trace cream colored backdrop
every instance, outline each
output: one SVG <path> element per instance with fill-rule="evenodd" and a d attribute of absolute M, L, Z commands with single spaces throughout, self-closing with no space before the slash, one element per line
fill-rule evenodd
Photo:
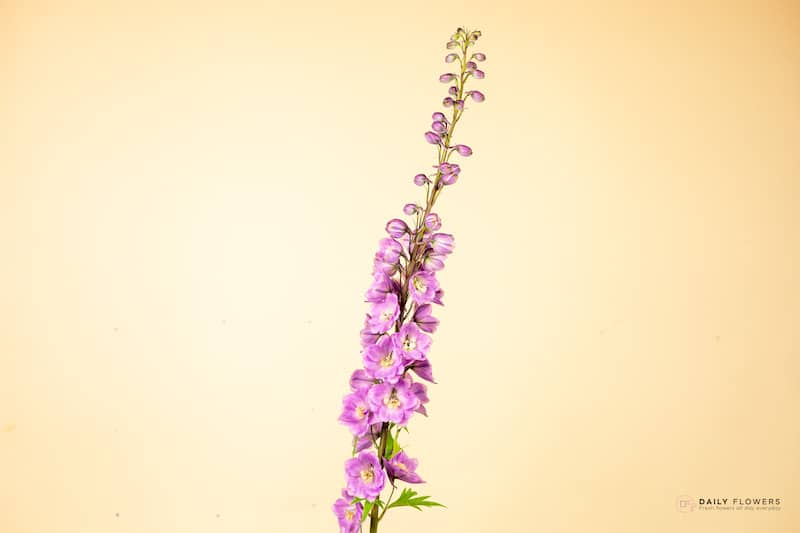
<path fill-rule="evenodd" d="M 330 507 L 340 488 L 349 435 L 336 421 L 349 373 L 360 362 L 358 338 L 372 253 L 386 221 L 419 195 L 410 178 L 433 162 L 432 150 L 421 138 L 445 90 L 437 81 L 447 35 L 460 23 L 483 29 L 487 101 L 468 112 L 457 137 L 476 149 L 457 186 L 443 194 L 439 210 L 458 248 L 441 277 L 447 302 L 431 356 L 440 384 L 431 389 L 430 419 L 414 419 L 408 452 L 419 458 L 426 491 L 449 506 L 448 510 L 397 511 L 381 531 L 526 532 L 787 532 L 800 530 L 800 406 L 798 240 L 800 188 L 800 7 L 796 2 L 391 3 L 4 2 L 0 7 L 0 530 L 4 533 L 231 532 L 336 531 Z M 675 500 L 679 497 L 781 497 L 781 512 L 677 512 Z"/>

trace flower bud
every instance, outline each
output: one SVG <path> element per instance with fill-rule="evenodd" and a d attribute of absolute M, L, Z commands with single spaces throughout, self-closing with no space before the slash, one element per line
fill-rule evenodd
<path fill-rule="evenodd" d="M 446 117 L 443 113 L 439 112 L 435 112 L 434 114 L 433 112 L 432 118 L 434 121 L 438 121 L 447 123 L 447 121 Z"/>
<path fill-rule="evenodd" d="M 476 70 L 472 72 L 473 77 L 476 79 L 483 79 L 485 78 L 485 74 L 484 71 L 480 70 Z"/>
<path fill-rule="evenodd" d="M 451 40 L 447 43 L 446 48 L 448 49 L 452 49 L 457 47 L 458 46 L 458 42 L 454 40 Z"/>
<path fill-rule="evenodd" d="M 483 102 L 485 99 L 485 95 L 479 91 L 475 90 L 473 90 L 469 92 L 469 96 L 476 102 Z"/>
<path fill-rule="evenodd" d="M 450 97 L 446 97 L 447 98 L 444 98 L 442 104 L 443 102 L 444 107 L 450 107 L 454 105 L 454 100 Z"/>
<path fill-rule="evenodd" d="M 458 88 L 455 86 L 451 86 L 448 90 L 448 94 L 449 94 L 452 96 L 457 96 L 458 94 Z"/>
<path fill-rule="evenodd" d="M 385 229 L 390 236 L 394 238 L 398 238 L 402 236 L 408 232 L 409 228 L 407 224 L 403 220 L 397 219 L 391 219 L 387 224 Z"/>
<path fill-rule="evenodd" d="M 445 56 L 445 62 L 447 63 L 451 63 L 458 59 L 458 54 L 454 53 L 450 53 Z"/>
<path fill-rule="evenodd" d="M 418 174 L 414 176 L 414 182 L 416 185 L 421 186 L 430 183 L 430 181 L 428 177 L 424 174 Z"/>
<path fill-rule="evenodd" d="M 455 100 L 453 106 L 454 104 L 455 109 L 462 110 L 464 109 L 464 101 L 462 100 Z"/>
<path fill-rule="evenodd" d="M 454 238 L 451 234 L 441 233 L 434 233 L 431 237 L 428 243 L 434 253 L 441 255 L 446 255 L 452 253 L 454 246 Z"/>
<path fill-rule="evenodd" d="M 455 146 L 456 151 L 462 156 L 467 157 L 472 155 L 472 150 L 469 146 L 460 144 L 459 144 Z"/>
<path fill-rule="evenodd" d="M 466 66 L 467 70 L 472 71 L 476 69 L 477 69 L 477 65 L 475 62 L 471 61 L 470 61 L 466 63 Z"/>
<path fill-rule="evenodd" d="M 452 81 L 456 78 L 455 74 L 451 73 L 447 73 L 440 75 L 439 80 L 439 81 L 443 83 L 448 83 Z"/>
<path fill-rule="evenodd" d="M 403 212 L 407 215 L 412 215 L 416 213 L 419 209 L 419 205 L 412 203 L 407 203 L 403 208 Z"/>
<path fill-rule="evenodd" d="M 459 174 L 443 174 L 440 179 L 440 183 L 444 185 L 452 185 L 456 183 L 458 179 Z"/>
<path fill-rule="evenodd" d="M 486 57 L 485 54 L 479 52 L 477 53 L 472 54 L 471 58 L 475 60 L 476 61 L 485 61 Z"/>
<path fill-rule="evenodd" d="M 435 231 L 441 228 L 441 220 L 438 214 L 434 213 L 429 213 L 425 218 L 424 222 L 427 229 L 431 231 Z"/>
<path fill-rule="evenodd" d="M 441 143 L 441 139 L 439 135 L 437 133 L 430 131 L 429 131 L 425 133 L 425 139 L 428 143 L 436 145 Z"/>
<path fill-rule="evenodd" d="M 428 254 L 423 261 L 423 266 L 424 270 L 433 272 L 441 270 L 444 268 L 444 262 L 442 257 L 435 254 Z"/>
<path fill-rule="evenodd" d="M 437 133 L 440 134 L 444 133 L 446 131 L 447 127 L 445 123 L 440 121 L 434 121 L 431 126 L 432 130 Z"/>

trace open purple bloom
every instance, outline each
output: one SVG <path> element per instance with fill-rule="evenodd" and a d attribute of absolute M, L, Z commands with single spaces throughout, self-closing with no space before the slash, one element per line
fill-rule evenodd
<path fill-rule="evenodd" d="M 350 385 L 351 391 L 368 390 L 375 382 L 374 378 L 373 378 L 363 369 L 356 369 L 352 374 L 350 380 Z"/>
<path fill-rule="evenodd" d="M 435 383 L 430 362 L 426 359 L 423 360 L 415 361 L 409 368 L 414 372 L 421 378 L 432 383 Z"/>
<path fill-rule="evenodd" d="M 431 338 L 422 332 L 415 323 L 411 322 L 402 326 L 398 332 L 392 335 L 392 338 L 396 351 L 404 357 L 405 361 L 409 362 L 415 360 L 425 359 L 431 344 Z"/>
<path fill-rule="evenodd" d="M 438 326 L 439 320 L 432 316 L 432 306 L 429 304 L 424 304 L 416 307 L 413 317 L 414 323 L 416 323 L 421 330 L 430 333 L 434 333 Z"/>
<path fill-rule="evenodd" d="M 380 260 L 381 262 L 392 263 L 396 263 L 403 252 L 402 245 L 396 240 L 389 238 L 384 238 L 379 243 L 379 248 L 375 256 L 376 260 Z"/>
<path fill-rule="evenodd" d="M 415 394 L 411 391 L 404 381 L 399 381 L 395 384 L 387 383 L 379 384 L 372 387 L 368 394 L 368 401 L 376 422 L 392 422 L 399 425 L 406 425 L 411 416 L 419 405 L 419 401 Z"/>
<path fill-rule="evenodd" d="M 375 378 L 389 382 L 396 381 L 402 375 L 404 368 L 404 360 L 402 354 L 395 346 L 391 336 L 384 336 L 374 345 L 366 347 L 364 351 L 364 364 L 369 374 Z"/>
<path fill-rule="evenodd" d="M 371 415 L 369 405 L 367 399 L 368 389 L 359 389 L 343 398 L 343 411 L 338 420 L 343 424 L 346 425 L 353 435 L 360 436 L 365 434 L 371 422 Z"/>
<path fill-rule="evenodd" d="M 418 461 L 409 457 L 401 450 L 385 463 L 387 472 L 391 481 L 400 480 L 409 483 L 425 483 L 416 472 Z"/>
<path fill-rule="evenodd" d="M 360 331 L 361 345 L 363 347 L 365 347 L 375 343 L 380 337 L 382 333 L 374 331 L 370 325 L 370 318 L 368 314 L 365 321 L 364 328 Z"/>
<path fill-rule="evenodd" d="M 365 297 L 366 301 L 374 303 L 384 301 L 389 293 L 391 293 L 397 289 L 396 284 L 389 275 L 380 271 L 373 274 L 373 282 L 365 293 Z"/>
<path fill-rule="evenodd" d="M 369 316 L 368 325 L 373 332 L 384 333 L 390 330 L 399 315 L 398 297 L 393 293 L 389 293 L 383 302 L 377 302 L 373 304 Z"/>
<path fill-rule="evenodd" d="M 419 405 L 416 411 L 427 417 L 427 411 L 425 406 L 429 401 L 427 394 L 427 387 L 423 384 L 418 382 L 414 382 L 411 388 L 412 392 L 416 395 L 419 401 Z"/>
<path fill-rule="evenodd" d="M 380 463 L 376 454 L 372 452 L 363 451 L 353 458 L 346 461 L 345 466 L 345 472 L 347 477 L 346 490 L 355 497 L 362 498 L 372 501 L 378 497 L 385 484 L 385 475 Z"/>
<path fill-rule="evenodd" d="M 423 271 L 419 271 L 413 275 L 409 281 L 409 292 L 413 301 L 418 304 L 423 304 L 433 302 L 436 296 L 436 292 L 440 287 L 433 272 Z"/>
<path fill-rule="evenodd" d="M 437 286 L 437 288 L 435 292 L 433 297 L 432 302 L 443 306 L 444 304 L 442 299 L 444 294 L 443 290 Z"/>
<path fill-rule="evenodd" d="M 342 498 L 337 499 L 332 508 L 334 513 L 337 517 L 340 529 L 340 533 L 359 533 L 361 521 L 363 510 L 363 506 L 360 502 L 356 503 L 351 503 L 352 499 L 345 489 L 343 491 Z"/>

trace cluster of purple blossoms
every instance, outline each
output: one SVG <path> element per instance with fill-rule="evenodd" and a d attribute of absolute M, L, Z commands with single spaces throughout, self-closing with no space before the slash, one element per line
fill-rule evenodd
<path fill-rule="evenodd" d="M 443 73 L 438 80 L 450 85 L 443 105 L 451 111 L 450 118 L 441 112 L 434 112 L 430 129 L 424 135 L 427 142 L 437 147 L 438 159 L 433 172 L 416 174 L 414 184 L 425 188 L 425 204 L 407 203 L 402 212 L 413 219 L 409 222 L 399 218 L 392 219 L 386 225 L 387 238 L 381 239 L 374 257 L 372 282 L 364 295 L 369 307 L 361 334 L 363 367 L 353 371 L 350 380 L 350 393 L 344 397 L 340 420 L 353 435 L 353 457 L 345 462 L 345 488 L 333 507 L 342 533 L 355 533 L 361 531 L 361 523 L 370 516 L 370 533 L 376 532 L 379 522 L 388 508 L 408 505 L 416 507 L 438 505 L 424 497 L 410 499 L 417 493 L 407 490 L 392 502 L 397 480 L 413 484 L 424 482 L 416 472 L 418 461 L 406 455 L 398 441 L 401 428 L 405 430 L 414 412 L 427 416 L 427 386 L 419 380 L 435 383 L 428 355 L 432 342 L 430 335 L 436 331 L 439 321 L 433 315 L 433 305 L 443 305 L 443 292 L 436 276 L 455 247 L 453 235 L 441 232 L 442 220 L 432 209 L 443 188 L 457 183 L 461 170 L 459 164 L 450 161 L 451 156 L 469 157 L 473 151 L 468 145 L 452 143 L 454 128 L 466 108 L 466 101 L 482 102 L 486 97 L 478 90 L 465 90 L 469 79 L 483 79 L 485 75 L 477 64 L 485 60 L 485 54 L 469 52 L 481 33 L 459 28 L 447 44 L 449 52 L 444 61 L 460 66 L 456 72 Z M 391 485 L 391 493 L 386 503 L 379 499 L 386 485 Z"/>

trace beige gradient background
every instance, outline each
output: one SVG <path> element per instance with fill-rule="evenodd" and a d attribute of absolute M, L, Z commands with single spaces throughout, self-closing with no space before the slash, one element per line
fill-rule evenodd
<path fill-rule="evenodd" d="M 430 419 L 414 419 L 408 453 L 419 457 L 427 491 L 450 507 L 446 510 L 396 512 L 380 531 L 525 532 L 787 532 L 800 530 L 799 204 L 800 200 L 800 6 L 795 2 L 615 2 L 319 3 L 5 2 L 0 2 L 0 527 L 2 533 L 229 532 L 336 531 L 330 506 L 341 486 L 349 436 L 336 421 L 350 370 L 360 363 L 358 339 L 372 252 L 386 220 L 419 195 L 409 178 L 433 161 L 422 134 L 442 95 L 443 42 L 459 23 L 483 29 L 487 101 L 467 114 L 457 137 L 476 148 L 458 185 L 442 196 L 439 211 L 459 245 L 441 278 L 448 295 L 431 357 L 440 383 L 431 389 Z M 676 512 L 676 497 L 781 497 L 781 512 Z"/>

